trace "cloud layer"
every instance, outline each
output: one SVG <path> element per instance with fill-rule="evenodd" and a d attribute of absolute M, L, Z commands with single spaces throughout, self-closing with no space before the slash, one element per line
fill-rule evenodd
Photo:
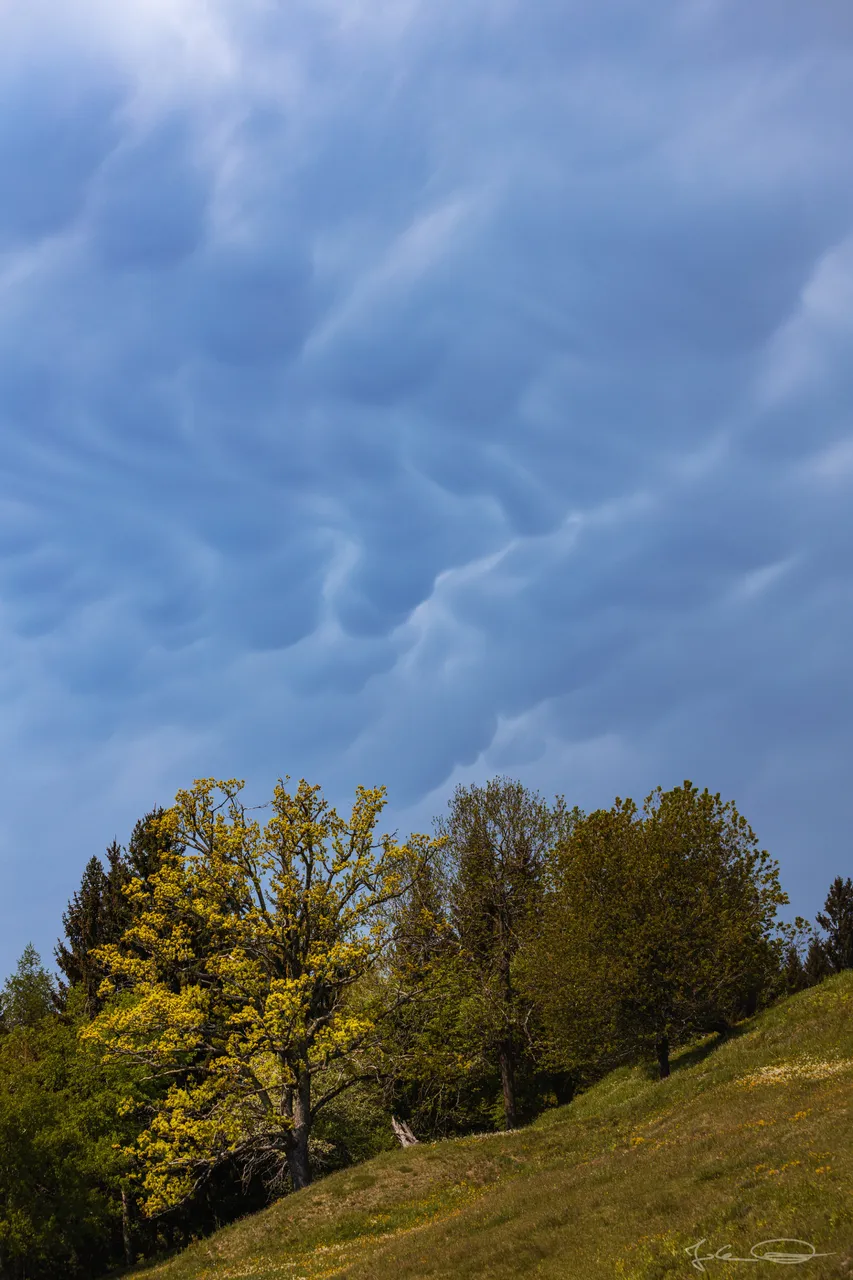
<path fill-rule="evenodd" d="M 296 3 L 84 0 L 67 10 L 36 0 L 0 12 L 0 434 L 0 758 L 2 762 L 3 962 L 7 971 L 29 937 L 47 952 L 86 858 L 196 775 L 245 775 L 259 797 L 280 773 L 317 780 L 342 805 L 359 782 L 389 786 L 389 825 L 426 828 L 456 784 L 504 772 L 588 807 L 690 778 L 732 797 L 781 862 L 794 909 L 813 914 L 833 874 L 850 872 L 846 820 L 852 730 L 853 184 L 847 123 L 853 109 L 853 22 L 843 5 L 697 0 L 522 5 L 514 0 Z"/>

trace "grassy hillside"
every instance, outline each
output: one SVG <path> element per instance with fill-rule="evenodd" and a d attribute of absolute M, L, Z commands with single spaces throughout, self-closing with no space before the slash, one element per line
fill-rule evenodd
<path fill-rule="evenodd" d="M 618 1070 L 567 1107 L 551 1111 L 523 1132 L 455 1140 L 391 1152 L 322 1182 L 218 1233 L 165 1264 L 138 1272 L 151 1280 L 259 1280 L 338 1277 L 378 1280 L 550 1277 L 577 1280 L 618 1277 L 642 1280 L 701 1274 L 685 1250 L 704 1236 L 700 1259 L 729 1244 L 734 1259 L 769 1238 L 795 1237 L 832 1256 L 812 1259 L 795 1272 L 806 1280 L 853 1276 L 853 972 L 787 1000 L 742 1025 L 722 1042 L 715 1035 L 675 1057 L 672 1078 L 658 1083 L 644 1069 Z M 779 1276 L 777 1264 L 714 1260 L 701 1263 L 710 1278 Z"/>

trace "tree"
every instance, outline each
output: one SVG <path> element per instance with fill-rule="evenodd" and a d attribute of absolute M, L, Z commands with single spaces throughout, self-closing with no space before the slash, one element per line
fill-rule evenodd
<path fill-rule="evenodd" d="M 159 868 L 163 855 L 170 847 L 170 838 L 162 823 L 163 809 L 155 808 L 136 823 L 126 851 L 114 839 L 106 851 L 106 869 L 99 858 L 93 856 L 86 865 L 80 886 L 69 903 L 63 918 L 65 940 L 60 940 L 55 949 L 56 963 L 65 977 L 64 991 L 73 986 L 82 986 L 86 994 L 86 1009 L 92 1017 L 100 1007 L 98 991 L 107 973 L 93 954 L 98 948 L 119 941 L 132 922 L 134 909 L 125 891 L 135 877 L 145 880 Z"/>
<path fill-rule="evenodd" d="M 395 1017 L 387 1023 L 383 1047 L 383 1079 L 386 1102 L 393 1116 L 410 1125 L 423 1137 L 442 1137 L 491 1123 L 491 1072 L 478 1031 L 477 983 L 449 917 L 447 880 L 438 862 L 424 862 L 410 876 L 407 891 L 391 905 L 393 943 L 377 978 L 396 1007 Z"/>
<path fill-rule="evenodd" d="M 87 1009 L 93 1014 L 99 1006 L 97 992 L 106 974 L 93 955 L 94 949 L 121 938 L 131 919 L 130 905 L 122 890 L 131 878 L 118 842 L 114 841 L 106 850 L 107 870 L 98 857 L 93 856 L 86 865 L 80 886 L 69 903 L 63 918 L 65 941 L 60 940 L 55 947 L 56 963 L 66 979 L 65 990 L 72 986 L 81 986 L 85 992 Z"/>
<path fill-rule="evenodd" d="M 636 1056 L 656 1058 L 661 1079 L 669 1075 L 670 1048 L 703 1031 L 722 1031 L 780 974 L 783 944 L 776 933 L 775 911 L 788 900 L 779 885 L 778 869 L 733 804 L 687 783 L 668 792 L 658 788 L 647 797 L 642 813 L 630 799 L 577 821 L 557 850 L 539 936 L 525 959 L 525 985 L 539 1008 L 552 1062 L 566 1066 L 612 1065 Z"/>
<path fill-rule="evenodd" d="M 158 871 L 166 854 L 172 852 L 177 846 L 168 825 L 163 823 L 164 809 L 158 805 L 136 822 L 130 837 L 125 854 L 126 864 L 133 877 L 138 877 L 144 882 Z"/>
<path fill-rule="evenodd" d="M 6 1031 L 18 1027 L 34 1027 L 57 1010 L 58 995 L 54 978 L 43 968 L 40 956 L 31 943 L 24 950 L 13 975 L 7 979 L 0 994 L 0 1024 Z"/>
<path fill-rule="evenodd" d="M 143 1166 L 149 1213 L 187 1199 L 216 1166 L 233 1159 L 275 1184 L 287 1173 L 297 1190 L 310 1182 L 309 1141 L 316 1116 L 347 1088 L 375 1073 L 370 1056 L 382 1010 L 361 995 L 361 985 L 377 966 L 391 939 L 384 907 L 406 889 L 406 867 L 430 855 L 435 843 L 417 835 L 401 848 L 387 835 L 374 844 L 373 831 L 386 799 L 384 789 L 358 788 L 350 820 L 345 822 L 304 779 L 292 795 L 278 782 L 264 827 L 240 803 L 241 782 L 206 779 L 181 792 L 159 821 L 170 845 L 157 872 L 130 888 L 137 917 L 120 943 L 101 947 L 96 956 L 109 972 L 113 999 L 83 1035 L 98 1042 L 108 1055 L 144 1063 L 154 1075 L 172 1081 L 136 1147 Z M 178 976 L 177 984 L 164 980 L 164 970 Z"/>
<path fill-rule="evenodd" d="M 797 946 L 792 944 L 785 948 L 784 956 L 783 989 L 785 994 L 793 994 L 802 990 L 809 985 L 801 954 Z"/>
<path fill-rule="evenodd" d="M 813 935 L 809 945 L 804 966 L 805 985 L 809 987 L 817 985 L 833 974 L 833 965 L 823 940 Z"/>
<path fill-rule="evenodd" d="M 520 782 L 498 777 L 481 786 L 457 787 L 447 815 L 436 821 L 436 832 L 445 842 L 449 884 L 450 918 L 476 987 L 478 1020 L 485 1049 L 495 1057 L 499 1068 L 506 1128 L 518 1125 L 517 1072 L 529 1004 L 516 988 L 512 969 L 524 933 L 541 900 L 543 864 L 565 810 L 560 801 L 554 814 L 537 793 L 530 792 Z"/>
<path fill-rule="evenodd" d="M 823 945 L 828 959 L 833 971 L 838 972 L 853 967 L 853 881 L 848 877 L 845 881 L 838 875 L 831 884 L 825 903 L 823 912 L 817 913 L 816 920 L 827 936 Z"/>
<path fill-rule="evenodd" d="M 80 1011 L 82 993 L 77 990 L 61 1016 L 56 1012 L 55 983 L 30 945 L 2 991 L 3 1034 L 0 1038 L 0 1275 L 17 1280 L 53 1280 L 54 1276 L 83 1277 L 95 1276 L 123 1255 L 121 1184 L 124 1163 L 114 1144 L 122 1129 L 116 1087 L 91 1054 L 81 1053 L 74 1021 Z"/>

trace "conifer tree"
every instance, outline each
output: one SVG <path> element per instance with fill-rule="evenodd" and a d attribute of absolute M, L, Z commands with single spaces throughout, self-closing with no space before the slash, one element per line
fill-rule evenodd
<path fill-rule="evenodd" d="M 796 945 L 792 944 L 786 948 L 783 976 L 785 993 L 792 994 L 802 990 L 809 985 L 808 980 L 800 952 Z"/>
<path fill-rule="evenodd" d="M 99 1005 L 97 993 L 106 972 L 92 955 L 96 948 L 119 939 L 130 923 L 132 909 L 122 890 L 131 878 L 118 843 L 114 840 L 106 851 L 107 870 L 98 857 L 93 856 L 86 865 L 80 887 L 75 893 L 63 915 L 64 936 L 55 947 L 56 963 L 66 979 L 64 987 L 79 986 L 84 989 L 88 1011 L 93 1015 Z"/>
<path fill-rule="evenodd" d="M 80 884 L 63 915 L 64 937 L 55 946 L 55 959 L 64 976 L 63 993 L 71 986 L 81 986 L 85 991 L 86 1009 L 92 1017 L 102 1005 L 97 993 L 107 973 L 94 954 L 96 949 L 118 941 L 133 921 L 134 908 L 126 892 L 135 876 L 144 881 L 158 870 L 164 855 L 173 846 L 160 821 L 164 811 L 157 807 L 136 822 L 126 852 L 115 839 L 106 850 L 106 866 L 94 855 L 87 864 Z"/>
<path fill-rule="evenodd" d="M 34 1027 L 57 1011 L 58 997 L 55 980 L 42 965 L 40 956 L 32 944 L 28 944 L 19 960 L 14 974 L 7 979 L 0 993 L 0 1025 L 7 1031 L 17 1027 Z"/>
<path fill-rule="evenodd" d="M 838 876 L 831 884 L 825 903 L 823 912 L 819 912 L 815 918 L 827 935 L 823 945 L 829 962 L 835 973 L 853 967 L 853 881 L 849 877 L 845 880 Z"/>
<path fill-rule="evenodd" d="M 823 941 L 818 936 L 813 936 L 809 945 L 804 966 L 805 986 L 812 987 L 817 985 L 833 974 L 833 966 Z"/>

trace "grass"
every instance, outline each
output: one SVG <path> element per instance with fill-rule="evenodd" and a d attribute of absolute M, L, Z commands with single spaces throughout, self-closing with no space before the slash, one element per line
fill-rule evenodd
<path fill-rule="evenodd" d="M 788 1237 L 808 1242 L 819 1253 L 796 1273 L 808 1280 L 853 1276 L 853 973 L 846 973 L 774 1006 L 722 1038 L 713 1035 L 674 1056 L 672 1077 L 660 1083 L 644 1068 L 617 1070 L 568 1106 L 548 1112 L 528 1128 L 514 1133 L 472 1137 L 390 1152 L 325 1180 L 219 1232 L 165 1263 L 133 1272 L 150 1280 L 315 1280 L 344 1276 L 351 1280 L 515 1280 L 526 1276 L 565 1280 L 662 1280 L 701 1274 L 685 1250 L 704 1238 L 700 1259 L 730 1245 L 731 1261 L 718 1258 L 701 1263 L 711 1280 L 751 1280 L 778 1273 L 773 1262 L 740 1263 L 758 1241 Z"/>

